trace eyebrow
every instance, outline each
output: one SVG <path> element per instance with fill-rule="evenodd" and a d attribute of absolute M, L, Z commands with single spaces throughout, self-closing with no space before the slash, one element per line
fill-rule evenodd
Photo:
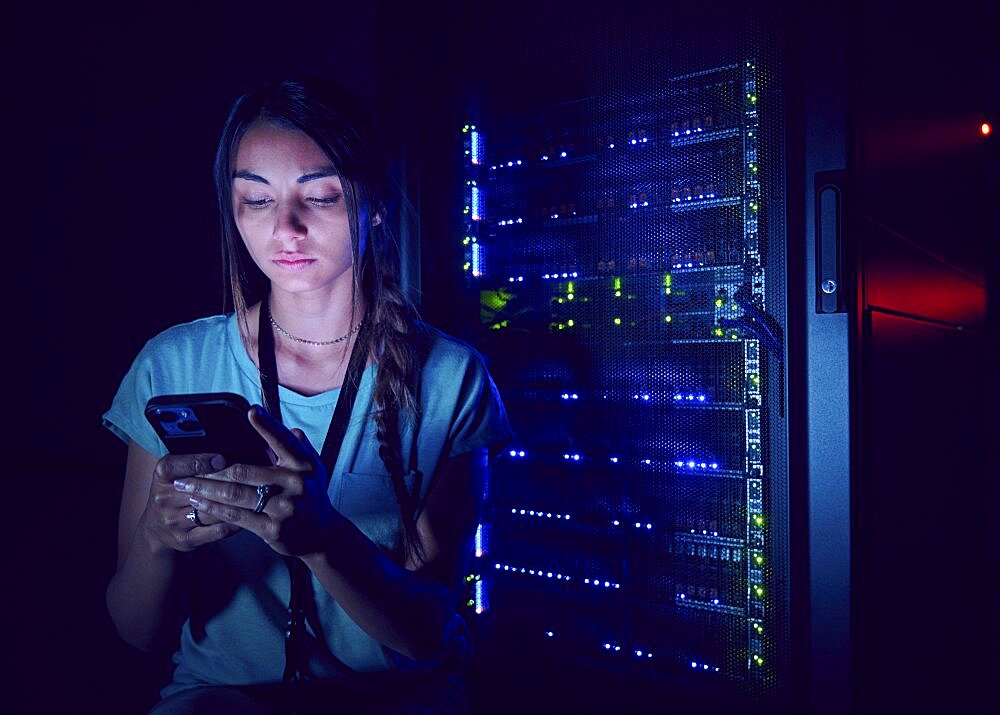
<path fill-rule="evenodd" d="M 332 167 L 326 167 L 310 172 L 297 178 L 297 183 L 301 184 L 316 180 L 333 176 L 336 177 L 340 174 Z M 241 170 L 233 172 L 233 179 L 241 178 L 247 180 L 269 185 L 269 182 L 261 176 L 245 170 Z"/>

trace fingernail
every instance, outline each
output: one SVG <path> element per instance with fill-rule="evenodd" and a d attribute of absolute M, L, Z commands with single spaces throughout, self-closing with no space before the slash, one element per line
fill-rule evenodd
<path fill-rule="evenodd" d="M 210 461 L 212 467 L 217 470 L 221 469 L 225 466 L 225 462 L 224 458 L 220 455 L 214 455 Z"/>
<path fill-rule="evenodd" d="M 190 482 L 180 479 L 182 480 L 175 480 L 173 483 L 174 488 L 178 491 L 185 492 L 189 492 L 193 491 L 194 485 Z"/>
<path fill-rule="evenodd" d="M 206 504 L 200 500 L 194 497 L 189 498 L 189 502 L 193 507 L 201 509 L 206 509 Z"/>

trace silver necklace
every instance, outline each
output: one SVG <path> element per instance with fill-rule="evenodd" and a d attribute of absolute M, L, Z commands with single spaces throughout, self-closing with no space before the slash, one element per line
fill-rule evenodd
<path fill-rule="evenodd" d="M 361 320 L 345 335 L 333 340 L 325 341 L 315 341 L 298 337 L 291 334 L 281 327 L 275 320 L 269 308 L 268 310 L 270 322 L 276 330 L 284 336 L 296 342 L 318 346 L 326 346 L 339 343 L 347 339 L 352 335 L 359 331 L 365 321 Z"/>

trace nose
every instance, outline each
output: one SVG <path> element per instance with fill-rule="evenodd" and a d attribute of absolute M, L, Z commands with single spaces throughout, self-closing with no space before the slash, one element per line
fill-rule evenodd
<path fill-rule="evenodd" d="M 307 231 L 306 227 L 302 221 L 296 206 L 291 203 L 284 203 L 277 212 L 274 230 L 274 237 L 281 242 L 292 241 L 297 241 L 305 238 Z"/>

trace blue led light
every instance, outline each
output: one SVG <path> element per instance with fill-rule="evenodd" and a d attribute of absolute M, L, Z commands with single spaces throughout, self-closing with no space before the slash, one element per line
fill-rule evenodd
<path fill-rule="evenodd" d="M 554 632 L 552 631 L 547 631 L 546 634 L 548 637 L 552 637 L 554 636 Z"/>
<path fill-rule="evenodd" d="M 650 530 L 652 527 L 653 526 L 649 523 L 647 523 L 646 526 L 647 530 Z"/>
<path fill-rule="evenodd" d="M 541 158 L 542 161 L 546 161 L 550 159 L 549 158 L 548 155 L 542 155 Z"/>
<path fill-rule="evenodd" d="M 478 243 L 471 243 L 471 269 L 473 276 L 478 277 L 481 275 L 481 260 L 480 247 Z"/>
<path fill-rule="evenodd" d="M 613 463 L 617 464 L 619 460 L 619 458 L 617 457 L 611 457 L 610 460 Z"/>
<path fill-rule="evenodd" d="M 614 143 L 610 143 L 608 147 L 608 148 L 612 149 L 615 148 L 615 144 Z"/>
<path fill-rule="evenodd" d="M 634 145 L 637 144 L 637 140 L 633 138 L 633 139 L 630 140 L 630 144 Z"/>
<path fill-rule="evenodd" d="M 476 130 L 470 133 L 471 159 L 471 163 L 477 165 L 479 164 L 481 160 L 479 134 Z"/>
<path fill-rule="evenodd" d="M 635 525 L 636 528 L 641 528 L 642 524 L 640 522 L 636 522 Z"/>
<path fill-rule="evenodd" d="M 605 642 L 604 647 L 606 650 L 610 650 L 612 646 L 608 643 L 606 643 Z"/>
<path fill-rule="evenodd" d="M 567 156 L 567 152 L 565 151 L 560 152 L 560 158 L 566 158 Z"/>
<path fill-rule="evenodd" d="M 516 163 L 519 166 L 523 164 L 522 160 L 517 160 Z"/>

